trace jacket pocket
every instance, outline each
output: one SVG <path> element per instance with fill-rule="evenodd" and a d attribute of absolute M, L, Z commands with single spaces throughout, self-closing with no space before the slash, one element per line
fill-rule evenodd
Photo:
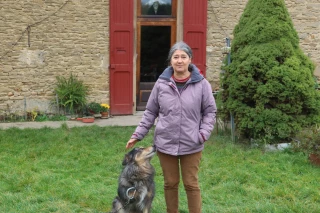
<path fill-rule="evenodd" d="M 202 133 L 201 135 L 201 132 L 198 132 L 198 136 L 200 144 L 203 144 L 205 141 L 205 137 Z"/>

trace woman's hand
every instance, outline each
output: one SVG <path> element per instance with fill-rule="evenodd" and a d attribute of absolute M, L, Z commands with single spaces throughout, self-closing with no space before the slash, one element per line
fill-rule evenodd
<path fill-rule="evenodd" d="M 126 145 L 126 149 L 130 149 L 130 148 L 134 147 L 134 146 L 138 141 L 138 139 L 131 138 L 127 143 Z"/>

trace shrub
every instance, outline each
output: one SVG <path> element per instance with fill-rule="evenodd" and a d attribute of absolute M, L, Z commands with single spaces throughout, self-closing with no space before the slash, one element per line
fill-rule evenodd
<path fill-rule="evenodd" d="M 275 143 L 281 140 L 287 140 L 303 127 L 319 122 L 320 108 L 320 98 L 319 93 L 315 88 L 315 83 L 313 74 L 315 67 L 308 57 L 306 57 L 299 47 L 299 38 L 295 30 L 287 9 L 283 0 L 249 0 L 237 26 L 234 28 L 234 39 L 231 46 L 232 62 L 228 65 L 222 67 L 225 71 L 224 75 L 221 79 L 222 87 L 222 101 L 224 106 L 221 112 L 224 116 L 228 116 L 231 111 L 234 115 L 235 121 L 238 133 L 246 138 L 261 139 L 267 135 L 268 143 Z"/>
<path fill-rule="evenodd" d="M 301 151 L 309 155 L 310 154 L 316 154 L 320 156 L 320 129 L 316 124 L 316 126 L 304 130 L 298 133 L 296 137 L 297 141 L 292 144 L 294 144 L 294 148 L 298 151 Z"/>
<path fill-rule="evenodd" d="M 57 82 L 54 90 L 58 97 L 59 105 L 60 106 L 68 112 L 72 114 L 81 112 L 81 110 L 86 103 L 86 98 L 88 91 L 88 86 L 84 85 L 83 81 L 79 80 L 71 73 L 68 79 L 63 76 L 57 76 L 56 78 Z"/>

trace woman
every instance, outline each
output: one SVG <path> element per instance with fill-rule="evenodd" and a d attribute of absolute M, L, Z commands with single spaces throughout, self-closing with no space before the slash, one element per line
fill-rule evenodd
<path fill-rule="evenodd" d="M 212 93 L 211 85 L 200 73 L 198 68 L 191 63 L 192 57 L 192 50 L 185 42 L 178 42 L 170 48 L 168 59 L 169 65 L 159 77 L 150 95 L 142 120 L 127 143 L 126 148 L 132 148 L 138 141 L 143 139 L 158 117 L 154 135 L 154 140 L 164 177 L 164 185 L 165 199 L 168 213 L 178 213 L 178 187 L 180 179 L 180 175 L 179 170 L 181 170 L 182 178 L 187 197 L 189 213 L 201 213 L 201 197 L 198 179 L 198 174 L 199 166 L 205 141 L 209 138 L 215 124 L 216 106 Z"/>

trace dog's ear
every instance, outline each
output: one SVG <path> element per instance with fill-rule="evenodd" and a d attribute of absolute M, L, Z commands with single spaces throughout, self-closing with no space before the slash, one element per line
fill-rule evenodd
<path fill-rule="evenodd" d="M 123 167 L 124 166 L 128 164 L 128 154 L 126 154 L 122 162 Z"/>
<path fill-rule="evenodd" d="M 132 159 L 132 155 L 133 154 L 130 153 L 126 154 L 123 160 L 122 165 L 124 166 L 128 164 L 131 160 Z"/>
<path fill-rule="evenodd" d="M 124 159 L 123 160 L 122 165 L 124 166 L 134 161 L 135 156 L 139 149 L 140 148 L 135 148 L 133 149 L 125 155 Z"/>

